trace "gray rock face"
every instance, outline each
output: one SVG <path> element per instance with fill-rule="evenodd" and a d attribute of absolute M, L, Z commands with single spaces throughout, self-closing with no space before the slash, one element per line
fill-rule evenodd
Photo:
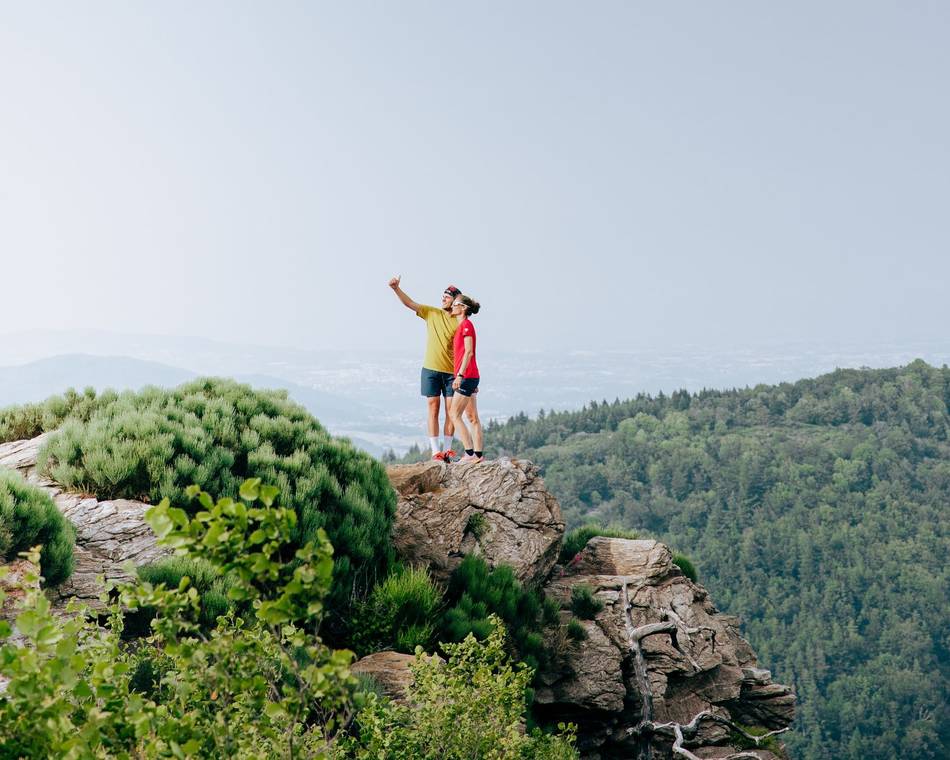
<path fill-rule="evenodd" d="M 739 635 L 737 619 L 717 612 L 704 589 L 688 580 L 673 563 L 669 548 L 657 542 L 594 537 L 569 567 L 557 567 L 544 589 L 546 595 L 559 601 L 566 615 L 574 588 L 586 586 L 604 605 L 593 621 L 583 622 L 589 638 L 571 649 L 541 678 L 544 685 L 536 691 L 536 702 L 549 717 L 568 716 L 579 724 L 582 751 L 589 757 L 617 758 L 640 757 L 652 750 L 660 757 L 670 757 L 672 738 L 656 734 L 652 740 L 635 729 L 647 717 L 654 723 L 676 722 L 685 725 L 703 711 L 739 722 L 774 729 L 788 727 L 794 716 L 794 695 L 787 686 L 771 683 L 770 672 L 757 668 L 753 651 Z M 712 720 L 702 721 L 688 746 L 712 748 L 727 741 L 730 731 L 724 726 Z M 645 668 L 639 679 L 635 647 L 641 650 Z M 658 630 L 638 640 L 637 636 L 645 630 Z M 608 685 L 611 699 L 603 699 Z"/>
<path fill-rule="evenodd" d="M 794 717 L 794 696 L 788 687 L 772 683 L 769 672 L 758 668 L 751 647 L 740 637 L 738 619 L 718 612 L 703 588 L 689 581 L 672 561 L 670 549 L 657 541 L 594 537 L 566 568 L 554 564 L 565 531 L 559 508 L 531 463 L 505 459 L 472 466 L 436 463 L 389 467 L 389 476 L 399 496 L 393 543 L 403 560 L 428 566 L 435 577 L 445 579 L 468 552 L 482 555 L 490 565 L 508 564 L 524 583 L 542 582 L 545 595 L 560 602 L 562 625 L 570 621 L 573 589 L 584 586 L 604 605 L 593 620 L 578 620 L 588 636 L 580 643 L 569 643 L 560 631 L 549 630 L 550 641 L 560 641 L 552 666 L 538 675 L 534 706 L 549 721 L 574 721 L 579 727 L 579 748 L 585 758 L 672 758 L 673 731 L 645 729 L 675 722 L 685 727 L 701 714 L 706 713 L 686 735 L 686 747 L 698 757 L 724 757 L 736 751 L 727 745 L 731 730 L 716 718 L 775 729 L 787 727 Z M 756 750 L 763 760 L 771 756 L 766 750 Z"/>
<path fill-rule="evenodd" d="M 493 567 L 502 564 L 511 566 L 521 582 L 538 583 L 546 577 L 556 560 L 564 530 L 564 524 L 557 500 L 545 487 L 536 467 L 529 462 L 504 458 L 477 464 L 447 464 L 436 462 L 388 467 L 387 472 L 398 494 L 397 516 L 392 536 L 397 552 L 410 563 L 428 565 L 435 578 L 445 581 L 466 554 L 479 554 Z"/>
<path fill-rule="evenodd" d="M 99 599 L 102 588 L 97 580 L 99 576 L 118 581 L 131 580 L 121 565 L 130 561 L 137 566 L 148 564 L 168 553 L 156 545 L 156 537 L 144 520 L 144 514 L 150 505 L 140 502 L 121 499 L 100 501 L 93 496 L 64 492 L 60 486 L 41 475 L 36 467 L 38 453 L 49 433 L 33 439 L 0 444 L 0 467 L 16 470 L 28 481 L 48 492 L 63 513 L 76 528 L 75 569 L 70 578 L 50 592 L 61 606 L 74 596 L 96 610 L 103 607 Z"/>

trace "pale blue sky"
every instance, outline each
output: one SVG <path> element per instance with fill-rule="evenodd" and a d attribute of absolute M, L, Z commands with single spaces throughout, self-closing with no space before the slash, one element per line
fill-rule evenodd
<path fill-rule="evenodd" d="M 650 3 L 642 2 L 318 3 L 6 3 L 0 15 L 0 224 L 4 309 L 0 332 L 40 328 L 100 328 L 314 348 L 419 346 L 421 327 L 384 285 L 395 272 L 416 300 L 434 302 L 447 282 L 457 283 L 482 302 L 479 339 L 495 346 L 590 349 L 843 340 L 869 343 L 942 337 L 950 320 L 950 97 L 950 5 L 943 2 Z"/>

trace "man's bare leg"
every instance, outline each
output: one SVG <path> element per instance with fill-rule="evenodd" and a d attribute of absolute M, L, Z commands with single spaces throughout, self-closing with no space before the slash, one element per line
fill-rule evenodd
<path fill-rule="evenodd" d="M 427 434 L 430 438 L 439 436 L 439 428 L 440 396 L 427 397 Z M 446 416 L 448 419 L 448 406 L 447 404 Z"/>
<path fill-rule="evenodd" d="M 455 430 L 455 426 L 451 412 L 454 396 L 445 398 L 445 412 L 444 433 L 447 447 L 451 447 L 451 442 L 452 442 Z"/>

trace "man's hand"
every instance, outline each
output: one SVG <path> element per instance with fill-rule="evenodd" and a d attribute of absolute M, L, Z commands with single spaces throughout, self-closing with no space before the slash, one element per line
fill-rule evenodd
<path fill-rule="evenodd" d="M 462 379 L 460 376 L 456 376 L 453 381 L 452 386 L 453 390 L 459 390 L 459 389 L 461 385 Z"/>
<path fill-rule="evenodd" d="M 389 284 L 390 287 L 405 306 L 418 314 L 422 307 L 414 301 L 400 289 L 401 274 L 390 279 Z"/>

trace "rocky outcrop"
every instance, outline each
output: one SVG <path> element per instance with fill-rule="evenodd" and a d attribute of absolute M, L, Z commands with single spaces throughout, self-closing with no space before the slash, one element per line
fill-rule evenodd
<path fill-rule="evenodd" d="M 491 567 L 503 564 L 510 566 L 521 581 L 536 584 L 545 578 L 555 563 L 564 531 L 564 525 L 557 499 L 545 488 L 536 466 L 527 461 L 503 458 L 489 463 L 466 465 L 435 462 L 389 467 L 387 471 L 398 496 L 397 514 L 393 534 L 395 549 L 409 563 L 427 565 L 436 579 L 445 580 L 466 554 L 480 554 Z"/>
<path fill-rule="evenodd" d="M 555 565 L 565 529 L 558 504 L 531 463 L 511 458 L 471 465 L 432 462 L 387 469 L 399 500 L 392 538 L 403 561 L 428 566 L 435 577 L 444 581 L 467 553 L 480 554 L 491 566 L 510 565 L 523 583 L 536 585 L 560 604 L 563 625 L 573 618 L 572 599 L 576 589 L 585 589 L 603 605 L 589 620 L 579 620 L 587 639 L 571 644 L 558 630 L 549 630 L 551 643 L 561 642 L 551 667 L 539 674 L 534 703 L 542 718 L 577 723 L 580 749 L 584 758 L 672 758 L 675 748 L 681 757 L 727 758 L 738 753 L 730 741 L 739 724 L 782 730 L 793 720 L 795 696 L 788 687 L 773 683 L 769 671 L 759 668 L 752 650 L 739 634 L 739 620 L 716 610 L 705 589 L 687 579 L 673 562 L 669 548 L 656 541 L 596 537 L 566 566 Z M 163 555 L 143 517 L 148 504 L 126 500 L 99 500 L 90 495 L 67 493 L 35 470 L 41 438 L 0 445 L 0 467 L 12 468 L 49 493 L 77 530 L 76 572 L 54 592 L 61 603 L 72 596 L 98 606 L 99 578 L 127 579 L 122 563 L 147 564 Z M 385 651 L 362 659 L 353 668 L 374 678 L 388 694 L 400 699 L 411 681 L 410 656 Z M 754 753 L 763 760 L 776 757 L 762 748 Z"/>
<path fill-rule="evenodd" d="M 566 714 L 579 725 L 582 750 L 590 756 L 609 758 L 645 757 L 650 750 L 669 756 L 674 736 L 656 727 L 670 723 L 688 725 L 698 714 L 710 715 L 699 722 L 687 746 L 712 748 L 726 743 L 731 733 L 726 721 L 775 729 L 787 728 L 794 716 L 794 696 L 788 687 L 771 683 L 770 672 L 758 668 L 752 648 L 740 637 L 738 619 L 718 612 L 703 588 L 687 579 L 673 563 L 669 548 L 655 541 L 595 537 L 568 567 L 558 567 L 544 587 L 545 595 L 560 601 L 565 619 L 570 617 L 572 593 L 582 586 L 604 605 L 592 620 L 582 622 L 589 638 L 581 646 L 573 647 L 550 671 L 541 674 L 542 686 L 536 691 L 536 703 L 543 714 L 563 719 Z"/>
<path fill-rule="evenodd" d="M 150 507 L 146 503 L 122 499 L 100 501 L 91 495 L 65 492 L 60 486 L 39 473 L 36 466 L 39 451 L 48 434 L 44 434 L 33 439 L 0 444 L 0 466 L 18 471 L 25 479 L 49 493 L 59 508 L 76 528 L 75 569 L 70 578 L 50 592 L 57 606 L 62 606 L 73 597 L 95 609 L 103 607 L 99 597 L 102 591 L 98 578 L 103 575 L 107 580 L 125 581 L 131 578 L 122 566 L 130 561 L 137 566 L 149 564 L 168 552 L 156 546 L 156 537 L 144 520 L 144 513 Z"/>
<path fill-rule="evenodd" d="M 466 553 L 479 553 L 492 565 L 510 564 L 523 581 L 540 585 L 547 596 L 560 602 L 563 625 L 574 617 L 585 630 L 586 639 L 573 645 L 553 630 L 549 640 L 562 642 L 553 665 L 539 675 L 534 704 L 541 717 L 553 722 L 570 721 L 579 725 L 579 748 L 585 758 L 671 758 L 675 745 L 699 758 L 726 758 L 738 752 L 730 743 L 739 723 L 778 731 L 789 726 L 794 716 L 795 696 L 787 686 L 772 683 L 769 671 L 758 668 L 753 651 L 739 634 L 739 620 L 718 612 L 704 588 L 687 579 L 673 562 L 669 548 L 656 541 L 594 537 L 567 567 L 554 566 L 564 530 L 559 507 L 531 463 L 503 459 L 474 465 L 448 465 L 437 463 L 389 467 L 389 475 L 400 497 L 394 535 L 397 549 L 404 560 L 429 566 L 436 577 L 445 578 Z M 583 587 L 604 606 L 589 620 L 579 620 L 572 611 L 572 595 Z M 754 752 L 763 760 L 776 756 L 763 748 Z M 471 527 L 479 520 L 484 521 L 479 536 Z"/>

